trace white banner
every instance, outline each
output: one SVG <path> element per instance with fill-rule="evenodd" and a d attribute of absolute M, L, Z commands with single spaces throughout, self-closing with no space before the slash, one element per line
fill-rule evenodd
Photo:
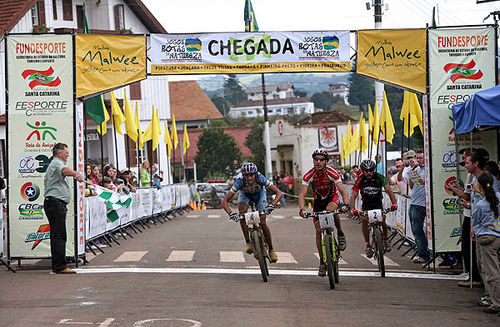
<path fill-rule="evenodd" d="M 426 154 L 430 152 L 430 166 L 426 163 L 426 171 L 431 174 L 432 187 L 427 190 L 429 200 L 431 188 L 433 204 L 432 212 L 427 213 L 434 218 L 435 246 L 436 252 L 460 251 L 460 247 L 457 243 L 461 233 L 461 219 L 462 208 L 456 197 L 449 193 L 444 189 L 445 184 L 460 182 L 456 176 L 456 161 L 450 160 L 453 156 L 461 162 L 461 155 L 454 154 L 456 148 L 470 147 L 471 143 L 468 135 L 455 136 L 453 127 L 451 110 L 453 105 L 463 102 L 478 91 L 487 89 L 495 85 L 495 52 L 495 32 L 493 27 L 477 27 L 475 28 L 445 29 L 429 29 L 428 33 L 429 55 L 429 72 L 430 114 L 424 123 L 424 129 L 429 129 L 432 136 L 426 144 Z M 493 154 L 497 153 L 496 132 L 485 132 L 474 134 L 473 148 L 484 148 L 490 155 L 490 159 L 494 159 Z M 459 167 L 463 173 L 463 168 Z"/>
<path fill-rule="evenodd" d="M 349 43 L 350 35 L 349 31 L 327 31 L 325 32 L 269 32 L 235 33 L 191 34 L 152 34 L 150 40 L 151 74 L 167 75 L 172 74 L 195 74 L 285 72 L 317 71 L 324 72 L 350 72 L 350 48 Z"/>

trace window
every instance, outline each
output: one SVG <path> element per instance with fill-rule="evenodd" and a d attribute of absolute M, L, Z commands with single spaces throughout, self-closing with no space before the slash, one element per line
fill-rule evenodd
<path fill-rule="evenodd" d="M 124 5 L 116 5 L 114 6 L 115 20 L 115 30 L 118 30 L 125 29 Z"/>
<path fill-rule="evenodd" d="M 253 111 L 248 111 L 248 113 L 247 113 L 250 117 L 253 113 Z"/>
<path fill-rule="evenodd" d="M 76 8 L 77 28 L 83 30 L 84 28 L 84 7 L 81 5 L 77 5 Z"/>
<path fill-rule="evenodd" d="M 52 0 L 52 5 L 53 15 L 53 19 L 56 20 L 57 20 L 57 0 Z"/>
<path fill-rule="evenodd" d="M 63 20 L 68 21 L 72 21 L 73 19 L 73 15 L 72 0 L 62 0 L 63 14 Z"/>
<path fill-rule="evenodd" d="M 133 100 L 141 100 L 141 85 L 140 81 L 129 85 L 130 91 L 130 99 Z"/>
<path fill-rule="evenodd" d="M 31 10 L 32 18 L 32 25 L 34 26 L 39 25 L 39 16 L 38 7 L 38 3 L 34 5 Z"/>

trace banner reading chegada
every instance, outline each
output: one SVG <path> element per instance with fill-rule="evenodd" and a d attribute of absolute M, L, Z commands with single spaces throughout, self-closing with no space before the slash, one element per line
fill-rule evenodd
<path fill-rule="evenodd" d="M 349 45 L 349 31 L 328 31 L 326 32 L 266 32 L 194 34 L 161 34 L 151 35 L 151 74 L 190 74 L 243 73 L 282 72 L 349 72 L 350 68 Z"/>
<path fill-rule="evenodd" d="M 7 76 L 9 100 L 7 120 L 9 170 L 8 174 L 9 188 L 8 204 L 9 208 L 9 256 L 16 258 L 28 257 L 33 258 L 50 256 L 50 227 L 43 208 L 44 196 L 44 175 L 52 156 L 52 148 L 56 142 L 67 143 L 70 153 L 74 153 L 73 123 L 74 119 L 73 110 L 73 41 L 71 35 L 8 35 L 7 40 Z M 74 256 L 74 204 L 72 200 L 68 207 L 66 256 Z M 66 165 L 73 168 L 74 158 L 71 154 Z"/>
<path fill-rule="evenodd" d="M 106 35 L 84 35 L 80 34 L 75 36 L 76 44 L 76 55 L 75 59 L 76 67 L 76 73 L 77 97 L 81 97 L 94 94 L 115 88 L 138 81 L 146 78 L 146 38 L 142 36 Z"/>
<path fill-rule="evenodd" d="M 430 108 L 428 121 L 431 131 L 430 145 L 431 159 L 432 195 L 433 205 L 431 214 L 434 219 L 434 226 L 435 248 L 437 252 L 459 251 L 458 241 L 461 231 L 461 215 L 463 210 L 458 198 L 444 188 L 446 184 L 457 183 L 464 183 L 466 174 L 463 164 L 459 166 L 459 175 L 457 180 L 457 162 L 462 163 L 462 149 L 472 147 L 489 156 L 489 160 L 497 160 L 493 155 L 497 153 L 496 131 L 474 133 L 472 143 L 469 135 L 455 135 L 452 118 L 452 106 L 463 102 L 471 97 L 475 92 L 493 87 L 495 83 L 495 33 L 493 27 L 478 27 L 476 28 L 446 29 L 429 29 L 429 54 Z"/>
<path fill-rule="evenodd" d="M 421 93 L 426 93 L 426 29 L 412 29 L 410 30 L 362 30 L 358 31 L 357 73 L 411 89 Z"/>

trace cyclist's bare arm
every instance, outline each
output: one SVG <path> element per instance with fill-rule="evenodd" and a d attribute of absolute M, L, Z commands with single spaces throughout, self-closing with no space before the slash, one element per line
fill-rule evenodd
<path fill-rule="evenodd" d="M 349 199 L 346 191 L 342 182 L 339 182 L 335 184 L 337 188 L 340 192 L 343 200 L 343 203 L 348 203 L 349 201 Z"/>
<path fill-rule="evenodd" d="M 221 202 L 222 209 L 223 208 L 226 212 L 226 213 L 230 214 L 231 212 L 231 210 L 228 204 L 228 202 L 232 197 L 235 193 L 234 193 L 231 191 L 229 191 L 226 195 Z"/>
<path fill-rule="evenodd" d="M 392 204 L 397 204 L 397 201 L 395 196 L 389 184 L 386 184 L 384 187 L 384 188 L 390 199 Z"/>
<path fill-rule="evenodd" d="M 298 200 L 299 210 L 305 210 L 305 198 L 307 193 L 308 187 L 308 185 L 301 185 L 301 188 Z"/>
<path fill-rule="evenodd" d="M 353 209 L 355 209 L 355 205 L 356 199 L 358 195 L 358 192 L 353 190 L 352 191 L 352 192 L 350 200 L 350 207 Z"/>
<path fill-rule="evenodd" d="M 275 207 L 277 204 L 281 199 L 283 195 L 283 193 L 273 184 L 272 184 L 267 188 L 270 190 L 276 195 L 274 200 L 270 203 L 273 204 Z"/>

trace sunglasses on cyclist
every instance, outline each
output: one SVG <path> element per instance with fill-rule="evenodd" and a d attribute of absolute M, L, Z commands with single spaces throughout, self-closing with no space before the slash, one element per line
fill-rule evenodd
<path fill-rule="evenodd" d="M 323 157 L 314 157 L 313 160 L 320 161 L 324 161 L 327 160 Z"/>
<path fill-rule="evenodd" d="M 367 170 L 361 170 L 364 172 L 374 172 L 375 170 L 375 168 Z"/>

